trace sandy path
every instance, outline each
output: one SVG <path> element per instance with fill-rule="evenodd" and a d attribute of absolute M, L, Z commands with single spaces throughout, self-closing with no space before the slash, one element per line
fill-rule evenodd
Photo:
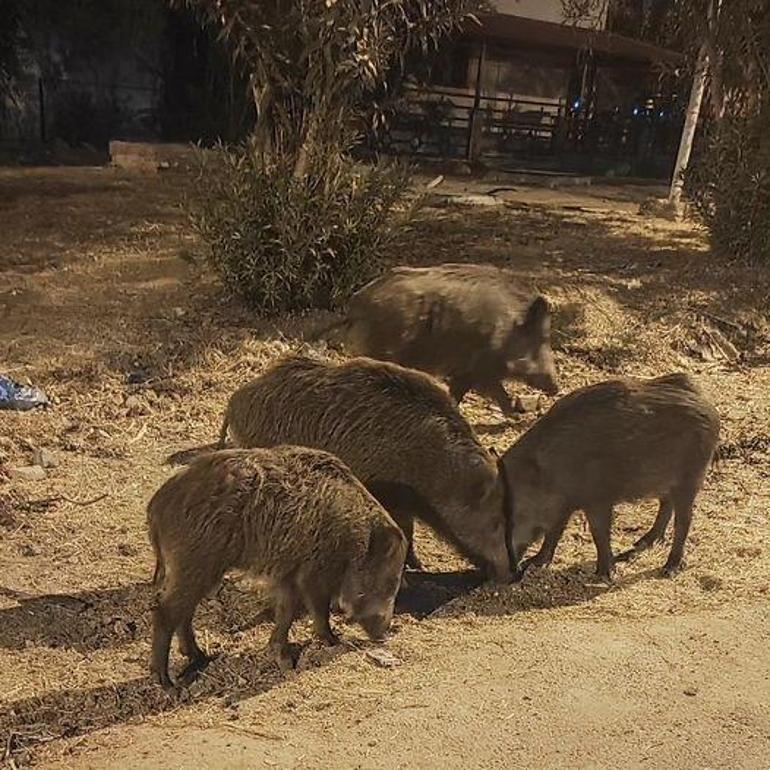
<path fill-rule="evenodd" d="M 93 735 L 78 746 L 78 754 L 45 767 L 94 768 L 131 767 L 147 769 L 199 767 L 243 768 L 261 766 L 329 768 L 486 767 L 704 767 L 767 768 L 770 740 L 770 663 L 767 656 L 770 610 L 765 604 L 710 614 L 697 614 L 672 620 L 600 623 L 559 619 L 517 621 L 512 618 L 486 619 L 482 624 L 429 622 L 410 629 L 397 645 L 406 662 L 398 669 L 368 673 L 366 690 L 357 687 L 361 667 L 371 668 L 359 655 L 349 655 L 320 670 L 307 673 L 239 706 L 241 718 L 206 727 L 181 730 L 162 726 L 121 727 Z M 239 728 L 243 717 L 252 727 Z"/>

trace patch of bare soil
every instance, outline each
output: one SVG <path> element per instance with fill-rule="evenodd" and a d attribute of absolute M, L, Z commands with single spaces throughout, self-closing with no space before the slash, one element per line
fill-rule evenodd
<path fill-rule="evenodd" d="M 216 282 L 186 260 L 195 245 L 178 202 L 192 183 L 182 175 L 131 176 L 107 169 L 0 170 L 0 371 L 42 386 L 56 402 L 47 412 L 0 413 L 0 756 L 9 765 L 176 767 L 208 766 L 501 767 L 524 761 L 533 766 L 765 766 L 770 742 L 770 653 L 767 649 L 770 584 L 770 272 L 717 261 L 697 227 L 642 217 L 637 212 L 641 190 L 499 190 L 502 206 L 472 208 L 451 203 L 425 210 L 388 258 L 405 262 L 486 261 L 511 267 L 524 281 L 546 293 L 557 308 L 554 338 L 560 375 L 566 390 L 622 373 L 651 375 L 675 369 L 691 371 L 717 405 L 723 420 L 722 446 L 697 506 L 686 571 L 673 582 L 656 578 L 665 556 L 659 548 L 622 567 L 616 587 L 608 589 L 592 581 L 594 548 L 579 516 L 568 528 L 552 569 L 531 573 L 521 585 L 490 589 L 446 546 L 421 529 L 416 547 L 428 571 L 411 577 L 385 657 L 340 622 L 346 643 L 333 651 L 306 644 L 310 628 L 301 622 L 293 635 L 303 647 L 299 672 L 285 682 L 262 652 L 270 629 L 261 600 L 233 580 L 203 606 L 196 621 L 203 643 L 219 656 L 180 701 L 167 697 L 147 680 L 149 586 L 152 558 L 144 527 L 145 502 L 171 471 L 168 456 L 213 442 L 228 393 L 317 326 L 322 315 L 260 319 L 222 294 Z M 487 445 L 502 451 L 538 417 L 532 413 L 507 422 L 495 406 L 471 394 L 461 407 Z M 615 548 L 628 546 L 654 517 L 654 505 L 622 506 L 615 527 Z M 11 469 L 29 464 L 40 447 L 59 461 L 39 482 L 15 479 Z"/>

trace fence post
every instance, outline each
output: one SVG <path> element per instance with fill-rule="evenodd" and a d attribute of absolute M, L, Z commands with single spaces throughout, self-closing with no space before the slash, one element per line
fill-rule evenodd
<path fill-rule="evenodd" d="M 46 126 L 45 103 L 45 98 L 43 80 L 41 76 L 38 79 L 39 114 L 40 126 L 40 136 L 41 142 L 45 143 L 46 139 Z"/>
<path fill-rule="evenodd" d="M 477 159 L 480 149 L 481 127 L 480 104 L 483 69 L 486 57 L 487 47 L 486 39 L 480 45 L 475 87 L 474 102 L 469 121 L 468 127 L 467 160 L 471 163 Z"/>

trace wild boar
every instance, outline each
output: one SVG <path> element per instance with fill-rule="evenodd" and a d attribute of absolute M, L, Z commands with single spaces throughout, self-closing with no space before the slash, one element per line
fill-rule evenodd
<path fill-rule="evenodd" d="M 585 511 L 597 552 L 597 575 L 610 581 L 615 561 L 629 560 L 663 538 L 673 512 L 675 516 L 674 539 L 663 573 L 670 577 L 680 569 L 694 504 L 718 442 L 720 422 L 717 413 L 686 374 L 673 374 L 646 380 L 628 378 L 603 382 L 577 390 L 561 399 L 501 457 L 501 472 L 510 492 L 511 552 L 515 568 L 527 549 L 542 534 L 546 535 L 540 551 L 521 565 L 519 576 L 528 565 L 548 565 L 571 514 L 578 509 Z M 659 511 L 651 529 L 628 551 L 613 558 L 610 540 L 614 504 L 646 498 L 659 498 Z"/>
<path fill-rule="evenodd" d="M 224 443 L 228 430 L 237 445 L 248 447 L 291 443 L 321 448 L 341 458 L 387 510 L 404 531 L 410 545 L 407 564 L 420 568 L 412 546 L 413 518 L 421 519 L 495 579 L 505 580 L 510 576 L 501 493 L 498 486 L 496 461 L 483 447 L 446 392 L 426 374 L 389 363 L 359 357 L 338 365 L 300 356 L 281 359 L 260 376 L 231 395 L 219 440 Z"/>
<path fill-rule="evenodd" d="M 174 687 L 168 672 L 169 647 L 174 633 L 178 635 L 180 650 L 190 661 L 179 680 L 186 685 L 210 659 L 198 645 L 191 622 L 199 601 L 217 586 L 228 569 L 244 570 L 265 581 L 275 603 L 275 623 L 268 649 L 284 672 L 293 666 L 287 635 L 303 603 L 313 620 L 314 634 L 331 645 L 337 640 L 329 622 L 330 605 L 333 600 L 373 638 L 381 638 L 390 625 L 407 548 L 405 538 L 395 522 L 339 459 L 323 451 L 301 447 L 283 446 L 270 449 L 224 450 L 204 456 L 163 484 L 148 504 L 148 529 L 157 560 L 155 579 L 158 600 L 153 612 L 152 672 L 164 689 Z"/>
<path fill-rule="evenodd" d="M 425 371 L 446 380 L 453 398 L 459 403 L 468 390 L 473 389 L 496 402 L 507 416 L 516 411 L 502 383 L 513 377 L 551 395 L 559 391 L 550 340 L 551 313 L 545 298 L 525 291 L 509 271 L 486 265 L 448 263 L 432 267 L 397 267 L 364 287 L 351 298 L 346 319 L 339 324 L 345 348 L 351 353 L 394 362 Z"/>

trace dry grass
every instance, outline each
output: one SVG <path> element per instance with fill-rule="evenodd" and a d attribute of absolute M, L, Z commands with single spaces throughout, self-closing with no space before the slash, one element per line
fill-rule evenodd
<path fill-rule="evenodd" d="M 50 449 L 60 461 L 43 482 L 13 482 L 0 473 L 0 754 L 17 765 L 73 751 L 95 730 L 142 720 L 188 724 L 223 722 L 241 699 L 263 693 L 279 681 L 261 652 L 268 632 L 260 601 L 228 584 L 217 601 L 207 602 L 197 621 L 204 644 L 223 653 L 181 702 L 170 700 L 147 681 L 149 576 L 152 566 L 144 528 L 145 501 L 171 470 L 163 461 L 174 452 L 214 441 L 227 394 L 282 352 L 296 346 L 321 317 L 260 320 L 222 297 L 217 286 L 182 259 L 193 245 L 176 202 L 189 181 L 182 177 L 130 177 L 108 170 L 58 169 L 42 171 L 0 171 L 1 211 L 0 370 L 42 386 L 56 401 L 51 411 L 0 415 L 0 463 L 5 469 L 30 463 L 34 446 Z M 665 555 L 657 550 L 624 568 L 614 589 L 592 585 L 593 547 L 578 518 L 567 531 L 552 570 L 531 574 L 523 584 L 502 589 L 474 588 L 474 577 L 450 550 L 422 530 L 417 547 L 431 574 L 417 576 L 403 600 L 395 651 L 417 647 L 427 625 L 449 635 L 462 633 L 462 624 L 491 622 L 482 616 L 541 618 L 555 613 L 592 620 L 674 615 L 747 601 L 770 591 L 770 368 L 769 272 L 713 262 L 697 229 L 638 217 L 634 191 L 609 189 L 578 193 L 514 190 L 500 209 L 428 209 L 390 257 L 414 263 L 470 260 L 503 263 L 549 296 L 557 307 L 557 362 L 565 386 L 575 387 L 620 373 L 650 375 L 677 368 L 693 372 L 716 403 L 724 421 L 720 457 L 698 502 L 687 571 L 674 582 L 654 578 Z M 503 451 L 537 416 L 528 414 L 509 424 L 491 404 L 471 395 L 462 407 L 486 444 Z M 654 516 L 652 504 L 622 507 L 615 529 L 615 547 L 629 544 Z M 697 359 L 704 328 L 729 340 L 741 354 L 738 361 Z M 344 647 L 331 653 L 310 646 L 303 651 L 304 668 L 357 650 Z M 294 637 L 307 639 L 307 626 L 299 626 Z M 238 730 L 260 730 L 240 719 Z"/>

